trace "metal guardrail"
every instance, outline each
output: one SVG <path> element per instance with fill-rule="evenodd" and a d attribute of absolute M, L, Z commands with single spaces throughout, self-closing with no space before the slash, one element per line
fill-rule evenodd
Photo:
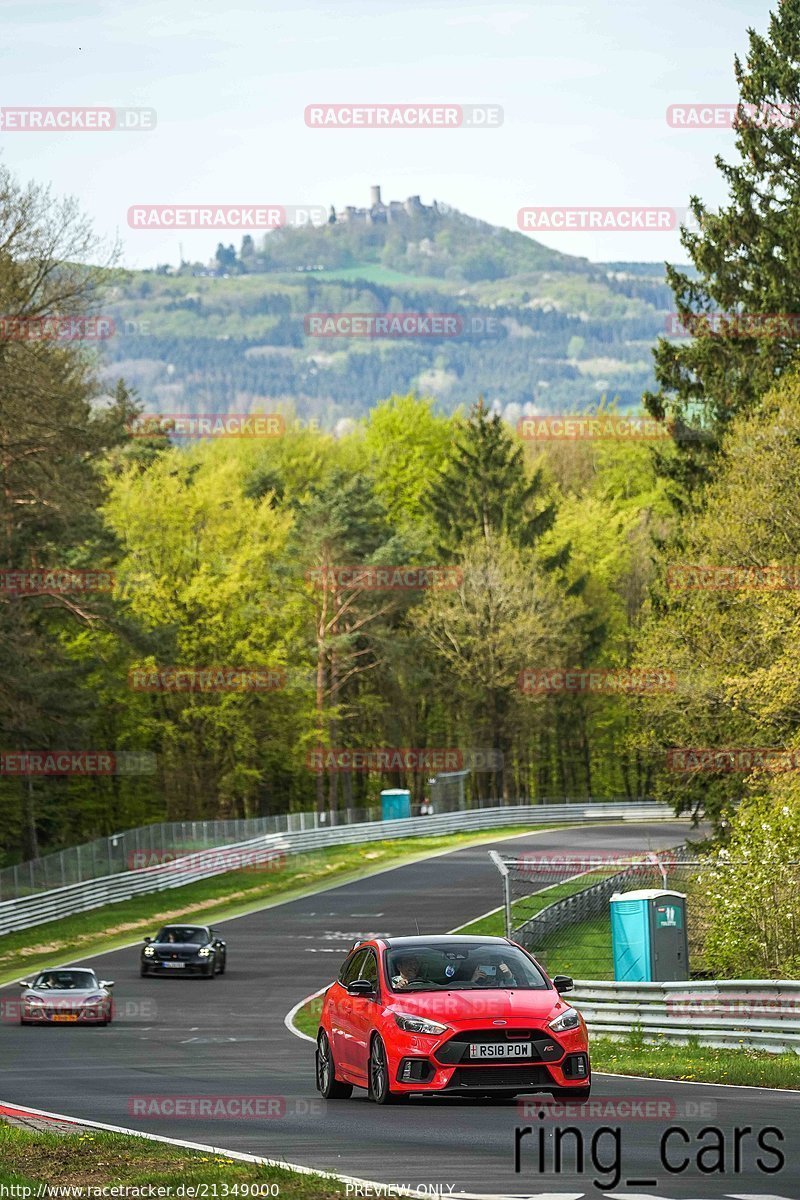
<path fill-rule="evenodd" d="M 170 861 L 191 853 L 240 843 L 257 837 L 370 822 L 381 819 L 380 806 L 282 813 L 270 816 L 213 820 L 190 820 L 154 823 L 119 832 L 0 869 L 0 903 L 61 887 Z M 498 807 L 495 800 L 466 800 L 462 773 L 457 773 L 462 785 L 453 790 L 449 785 L 454 774 L 438 774 L 431 784 L 431 797 L 438 814 Z M 544 797 L 536 803 L 582 804 L 588 801 L 569 798 L 557 799 Z M 604 803 L 631 803 L 627 797 L 608 797 Z M 420 803 L 412 806 L 412 815 L 422 815 Z"/>
<path fill-rule="evenodd" d="M 583 1014 L 592 1035 L 620 1038 L 637 1031 L 645 1042 L 667 1041 L 683 1044 L 694 1038 L 706 1046 L 726 1048 L 746 1047 L 775 1053 L 792 1052 L 800 1055 L 800 980 L 730 980 L 635 983 L 576 980 L 574 992 L 568 994 L 569 1001 Z"/>
<path fill-rule="evenodd" d="M 261 836 L 213 850 L 186 855 L 174 862 L 111 875 L 0 903 L 0 935 L 141 895 L 171 889 L 247 865 L 255 855 L 291 855 L 337 845 L 360 844 L 369 841 L 460 832 L 506 826 L 623 820 L 642 821 L 675 818 L 671 806 L 654 802 L 574 802 L 563 804 L 505 806 L 383 821 L 376 821 Z"/>

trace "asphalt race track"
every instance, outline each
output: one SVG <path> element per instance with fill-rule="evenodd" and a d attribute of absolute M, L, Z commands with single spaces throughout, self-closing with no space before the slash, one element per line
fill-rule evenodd
<path fill-rule="evenodd" d="M 385 1183 L 424 1187 L 446 1197 L 452 1191 L 523 1196 L 655 1198 L 800 1197 L 800 1094 L 596 1076 L 592 1099 L 650 1099 L 661 1103 L 659 1119 L 607 1117 L 595 1122 L 546 1116 L 552 1099 L 543 1096 L 525 1116 L 514 1103 L 495 1105 L 466 1098 L 413 1100 L 397 1107 L 377 1107 L 358 1089 L 350 1101 L 322 1102 L 313 1088 L 313 1045 L 290 1034 L 283 1021 L 291 1006 L 329 981 L 355 936 L 416 932 L 445 932 L 496 906 L 501 898 L 498 876 L 483 847 L 472 846 L 223 923 L 228 946 L 228 973 L 215 979 L 139 979 L 137 946 L 92 959 L 101 977 L 114 979 L 118 1018 L 109 1028 L 0 1026 L 0 1096 L 2 1100 L 326 1169 Z M 689 829 L 681 823 L 582 827 L 514 838 L 493 847 L 556 853 L 631 852 L 678 843 Z M 137 1098 L 168 1098 L 199 1097 L 275 1097 L 273 1118 L 135 1116 Z M 768 1174 L 755 1165 L 775 1166 L 775 1155 L 759 1150 L 755 1137 L 766 1126 L 777 1126 L 785 1140 L 768 1134 L 767 1145 L 781 1145 L 786 1161 L 780 1172 Z M 674 1166 L 690 1156 L 690 1167 L 671 1175 L 660 1162 L 659 1141 L 668 1124 L 682 1127 L 667 1149 Z M 725 1147 L 725 1171 L 721 1174 L 708 1151 L 702 1162 L 712 1173 L 697 1171 L 695 1157 L 716 1136 Z M 565 1141 L 561 1173 L 553 1172 L 553 1127 L 579 1129 Z M 528 1125 L 534 1129 L 521 1143 L 520 1174 L 514 1172 L 514 1128 Z M 740 1172 L 734 1166 L 735 1127 L 751 1130 L 740 1136 Z M 575 1172 L 577 1136 L 584 1146 L 583 1172 Z M 720 1135 L 697 1135 L 706 1126 L 719 1127 Z"/>

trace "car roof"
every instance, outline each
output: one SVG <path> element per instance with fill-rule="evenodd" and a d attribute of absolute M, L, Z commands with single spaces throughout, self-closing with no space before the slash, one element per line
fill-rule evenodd
<path fill-rule="evenodd" d="M 424 944 L 433 948 L 439 946 L 462 945 L 479 943 L 486 944 L 509 945 L 508 939 L 502 937 L 477 935 L 436 935 L 428 936 L 420 934 L 385 938 L 379 939 L 389 948 L 394 949 Z"/>
<path fill-rule="evenodd" d="M 209 929 L 209 925 L 187 922 L 182 923 L 173 923 L 160 926 L 161 929 Z"/>
<path fill-rule="evenodd" d="M 57 971 L 82 971 L 89 972 L 93 974 L 98 974 L 94 968 L 84 966 L 66 965 L 55 965 L 41 968 L 33 973 L 33 977 L 37 977 L 42 974 Z"/>

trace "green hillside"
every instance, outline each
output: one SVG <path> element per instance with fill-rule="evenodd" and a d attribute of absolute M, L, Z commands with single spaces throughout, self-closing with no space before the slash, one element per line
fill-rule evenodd
<path fill-rule="evenodd" d="M 108 278 L 107 307 L 119 330 L 104 349 L 109 382 L 123 374 L 151 412 L 236 411 L 291 402 L 300 417 L 314 417 L 330 428 L 341 417 L 359 417 L 390 393 L 417 390 L 435 395 L 444 412 L 472 402 L 480 392 L 516 419 L 526 403 L 554 412 L 586 408 L 605 396 L 617 398 L 621 408 L 638 407 L 641 392 L 653 384 L 650 349 L 662 329 L 671 301 L 660 264 L 597 264 L 550 250 L 528 237 L 437 207 L 384 223 L 361 219 L 269 232 L 258 241 L 246 236 L 239 247 L 220 245 L 212 263 L 184 263 L 179 270 L 117 272 Z M 319 337 L 309 331 L 305 318 L 320 313 L 445 313 L 461 318 L 460 333 L 453 337 Z"/>

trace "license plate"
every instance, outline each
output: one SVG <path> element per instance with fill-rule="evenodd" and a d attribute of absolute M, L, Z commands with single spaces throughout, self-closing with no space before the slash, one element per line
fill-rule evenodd
<path fill-rule="evenodd" d="M 77 1014 L 53 1014 L 52 1021 L 57 1022 L 77 1022 L 78 1018 Z"/>
<path fill-rule="evenodd" d="M 532 1057 L 532 1049 L 531 1042 L 509 1042 L 507 1043 L 492 1043 L 470 1044 L 470 1059 L 526 1059 Z"/>
<path fill-rule="evenodd" d="M 184 968 L 185 964 L 182 962 L 176 962 L 169 961 L 165 962 L 162 962 L 161 965 L 168 968 Z"/>

